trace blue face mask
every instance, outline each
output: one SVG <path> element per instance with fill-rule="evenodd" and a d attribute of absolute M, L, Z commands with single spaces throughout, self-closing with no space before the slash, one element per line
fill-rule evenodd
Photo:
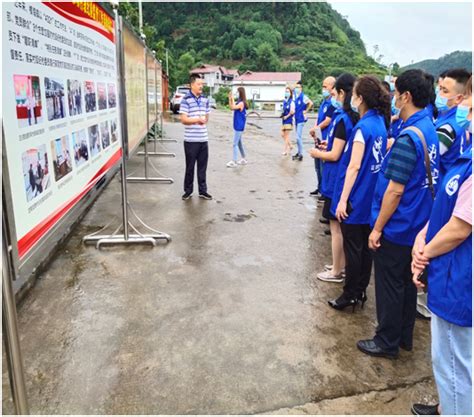
<path fill-rule="evenodd" d="M 322 92 L 322 94 L 324 98 L 328 98 L 330 96 L 330 92 L 325 89 L 323 89 Z"/>
<path fill-rule="evenodd" d="M 359 113 L 358 107 L 354 105 L 352 99 L 351 100 L 351 107 L 354 112 Z"/>
<path fill-rule="evenodd" d="M 394 92 L 395 91 L 395 87 L 394 83 L 389 83 L 390 87 L 390 92 Z"/>
<path fill-rule="evenodd" d="M 470 121 L 467 118 L 469 114 L 469 107 L 465 106 L 459 105 L 456 110 L 456 114 L 455 116 L 456 122 L 460 127 L 465 128 Z"/>
<path fill-rule="evenodd" d="M 299 96 L 300 92 L 301 94 L 301 89 L 299 88 L 295 88 L 294 91 L 295 95 L 298 96 Z"/>
<path fill-rule="evenodd" d="M 331 105 L 336 109 L 341 109 L 342 107 L 342 103 L 339 101 L 334 98 L 336 97 L 331 97 Z"/>
<path fill-rule="evenodd" d="M 393 96 L 391 106 L 392 110 L 392 114 L 395 116 L 399 116 L 401 109 L 397 108 L 395 104 L 396 102 L 396 98 L 397 97 Z"/>
<path fill-rule="evenodd" d="M 285 92 L 285 99 L 288 99 L 290 97 L 290 93 L 289 92 Z"/>
<path fill-rule="evenodd" d="M 444 97 L 441 96 L 439 92 L 438 93 L 436 96 L 435 105 L 440 112 L 442 112 L 448 110 L 449 108 L 447 104 L 448 100 L 448 98 Z"/>

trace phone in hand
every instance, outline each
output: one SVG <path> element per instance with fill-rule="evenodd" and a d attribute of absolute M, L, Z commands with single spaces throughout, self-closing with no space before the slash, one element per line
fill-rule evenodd
<path fill-rule="evenodd" d="M 422 272 L 417 278 L 424 286 L 423 290 L 426 294 L 427 291 L 428 283 L 428 272 L 426 267 Z"/>

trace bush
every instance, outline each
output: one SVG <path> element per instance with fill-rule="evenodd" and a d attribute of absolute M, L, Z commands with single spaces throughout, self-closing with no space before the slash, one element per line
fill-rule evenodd
<path fill-rule="evenodd" d="M 216 103 L 223 105 L 229 104 L 228 103 L 228 95 L 231 90 L 229 87 L 220 87 L 216 94 L 214 94 L 214 97 L 216 101 Z"/>

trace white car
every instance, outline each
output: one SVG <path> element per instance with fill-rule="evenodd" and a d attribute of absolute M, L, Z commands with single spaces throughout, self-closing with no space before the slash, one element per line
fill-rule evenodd
<path fill-rule="evenodd" d="M 170 110 L 175 114 L 179 113 L 180 104 L 185 95 L 189 93 L 190 89 L 190 87 L 186 85 L 182 85 L 177 87 L 175 92 L 170 102 Z"/>

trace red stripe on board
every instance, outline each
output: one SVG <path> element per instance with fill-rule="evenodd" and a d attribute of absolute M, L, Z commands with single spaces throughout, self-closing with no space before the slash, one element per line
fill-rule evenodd
<path fill-rule="evenodd" d="M 104 36 L 115 44 L 115 35 L 114 28 L 115 22 L 101 6 L 94 2 L 89 2 L 94 4 L 97 8 L 107 15 L 112 21 L 112 29 L 108 30 L 105 26 L 91 18 L 79 8 L 71 2 L 52 2 L 44 1 L 43 4 L 47 6 L 61 16 L 75 23 L 92 29 Z"/>
<path fill-rule="evenodd" d="M 122 149 L 120 148 L 97 172 L 91 180 L 87 184 L 83 190 L 77 195 L 60 207 L 48 217 L 32 229 L 18 241 L 18 251 L 20 259 L 56 224 L 107 172 L 122 156 Z"/>

